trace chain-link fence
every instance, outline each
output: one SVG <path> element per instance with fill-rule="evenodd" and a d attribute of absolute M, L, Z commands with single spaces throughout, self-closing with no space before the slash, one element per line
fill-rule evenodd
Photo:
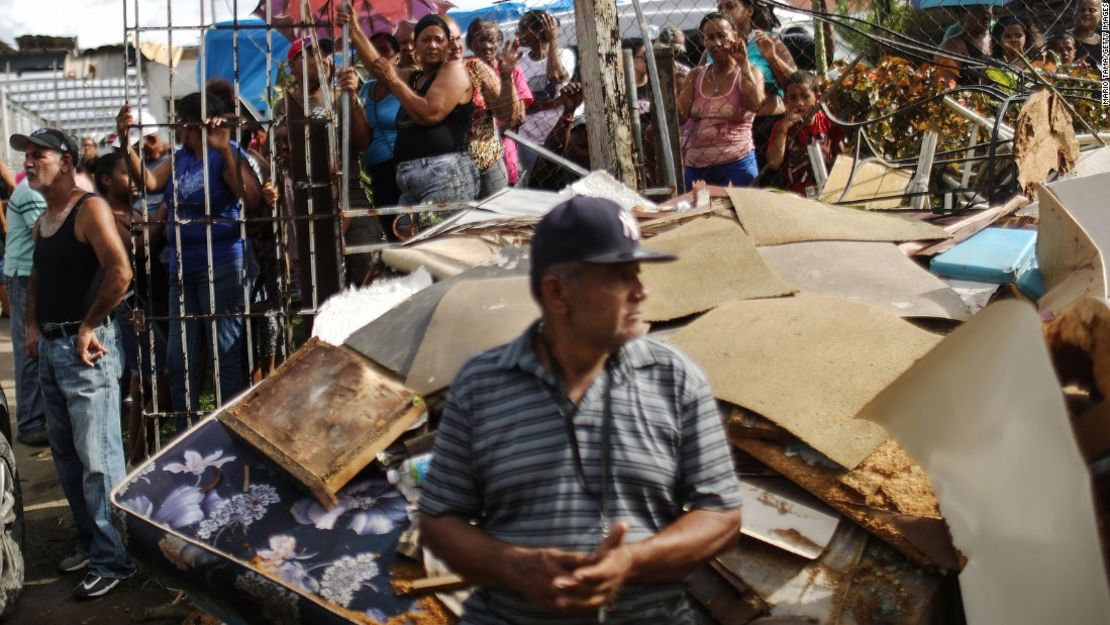
<path fill-rule="evenodd" d="M 6 80 L 0 96 L 4 134 L 55 124 L 79 136 L 111 134 L 120 105 L 130 104 L 144 169 L 131 172 L 140 195 L 131 214 L 135 289 L 120 317 L 130 324 L 132 460 L 160 445 L 160 437 L 226 402 L 279 365 L 305 337 L 322 302 L 349 284 L 365 284 L 377 274 L 372 255 L 467 202 L 509 185 L 560 190 L 591 169 L 589 143 L 609 138 L 588 136 L 582 107 L 584 89 L 600 77 L 583 75 L 579 41 L 572 2 L 482 4 L 453 11 L 460 39 L 414 45 L 414 20 L 363 14 L 355 20 L 374 53 L 356 45 L 345 56 L 334 4 L 304 0 L 262 2 L 252 18 L 211 25 L 202 14 L 201 43 L 196 56 L 174 52 L 185 31 L 198 31 L 197 24 L 144 26 L 138 12 L 157 10 L 149 3 L 125 0 L 124 39 L 163 51 L 128 55 L 120 78 L 67 77 L 66 71 Z M 1002 8 L 921 8 L 902 0 L 798 2 L 731 0 L 620 0 L 616 28 L 625 54 L 605 61 L 602 72 L 620 73 L 631 125 L 634 182 L 642 192 L 670 196 L 698 181 L 776 186 L 829 201 L 861 202 L 852 192 L 860 165 L 869 161 L 906 173 L 903 187 L 865 199 L 921 209 L 955 209 L 1014 192 L 1011 151 L 1013 116 L 1033 88 L 1054 88 L 1072 110 L 1083 145 L 1097 145 L 1109 120 L 1100 99 L 1101 48 L 1091 44 L 1093 0 L 1015 1 Z M 441 78 L 420 63 L 438 65 L 435 46 L 455 46 L 464 57 L 468 90 L 434 115 L 414 101 Z M 357 67 L 358 80 L 341 81 L 349 64 Z"/>

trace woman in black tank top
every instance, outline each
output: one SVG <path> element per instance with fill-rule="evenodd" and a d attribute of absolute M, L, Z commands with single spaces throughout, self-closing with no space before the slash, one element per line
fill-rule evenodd
<path fill-rule="evenodd" d="M 449 60 L 454 43 L 447 23 L 438 15 L 427 15 L 414 28 L 415 56 L 421 70 L 400 70 L 379 55 L 361 29 L 357 20 L 352 20 L 349 7 L 339 9 L 337 22 L 350 24 L 351 38 L 363 63 L 399 100 L 401 108 L 397 118 L 397 139 L 394 155 L 398 162 L 396 175 L 401 204 L 450 203 L 469 201 L 476 196 L 478 185 L 477 170 L 468 153 L 467 139 L 472 117 L 472 82 L 462 62 Z M 416 233 L 414 220 L 399 218 L 393 228 L 404 238 Z M 430 216 L 424 216 L 422 222 L 434 221 Z"/>

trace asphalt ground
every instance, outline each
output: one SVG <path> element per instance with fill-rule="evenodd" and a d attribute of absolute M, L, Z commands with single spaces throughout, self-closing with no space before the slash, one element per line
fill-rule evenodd
<path fill-rule="evenodd" d="M 25 586 L 15 610 L 5 623 L 12 625 L 112 625 L 134 623 L 164 624 L 181 622 L 181 617 L 156 619 L 147 611 L 164 609 L 178 594 L 141 570 L 102 598 L 79 602 L 72 597 L 72 591 L 85 573 L 59 573 L 56 568 L 59 561 L 71 552 L 76 544 L 76 530 L 68 505 L 60 487 L 50 452 L 48 447 L 31 447 L 15 441 L 13 446 L 22 489 L 25 526 L 23 552 L 26 565 Z M 9 401 L 13 432 L 16 411 L 10 324 L 9 318 L 0 318 L 0 382 Z"/>

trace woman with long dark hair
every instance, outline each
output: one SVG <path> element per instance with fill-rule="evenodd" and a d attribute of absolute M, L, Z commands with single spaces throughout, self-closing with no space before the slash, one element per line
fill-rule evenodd
<path fill-rule="evenodd" d="M 396 176 L 402 204 L 446 203 L 467 201 L 474 198 L 478 189 L 478 173 L 468 151 L 467 139 L 471 124 L 473 86 L 467 71 L 461 61 L 451 60 L 453 45 L 449 27 L 442 17 L 432 14 L 423 17 L 414 27 L 415 57 L 420 66 L 420 70 L 398 70 L 396 65 L 379 54 L 352 15 L 350 6 L 343 6 L 337 12 L 337 24 L 350 24 L 351 39 L 363 63 L 397 98 L 401 105 L 397 118 L 397 142 L 394 149 L 397 166 Z M 399 219 L 394 228 L 402 235 L 415 234 L 416 224 Z"/>

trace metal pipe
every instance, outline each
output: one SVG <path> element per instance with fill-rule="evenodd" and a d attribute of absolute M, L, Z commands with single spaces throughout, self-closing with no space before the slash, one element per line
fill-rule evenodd
<path fill-rule="evenodd" d="M 312 154 L 308 118 L 309 91 L 308 68 L 308 50 L 303 47 L 300 57 L 302 72 L 301 108 L 305 118 L 304 123 L 306 177 L 312 179 Z M 309 252 L 312 309 L 316 311 L 319 307 L 317 288 L 317 270 L 315 236 L 315 223 L 311 218 L 314 214 L 314 199 L 313 194 L 310 190 L 307 195 L 307 212 L 310 218 L 308 222 Z M 301 0 L 302 19 L 306 22 L 310 22 L 310 11 L 309 0 Z M 313 51 L 318 51 L 317 47 L 313 46 Z M 326 98 L 327 89 L 323 89 Z M 318 72 L 323 68 L 317 67 Z"/>
<path fill-rule="evenodd" d="M 589 171 L 559 155 L 511 130 L 505 130 L 503 134 L 509 137 L 521 145 L 535 152 L 545 158 L 582 177 L 589 175 Z"/>
<path fill-rule="evenodd" d="M 640 121 L 640 113 L 638 105 L 637 88 L 634 67 L 634 58 L 632 50 L 625 48 L 622 52 L 625 73 L 627 93 L 627 102 L 630 112 L 630 118 L 635 149 L 640 161 L 638 169 L 641 173 L 641 180 L 646 181 L 646 155 L 644 149 L 642 128 Z"/>
<path fill-rule="evenodd" d="M 993 132 L 995 127 L 995 121 L 987 118 L 975 111 L 961 104 L 948 96 L 943 97 L 944 104 L 961 116 L 989 132 Z M 998 126 L 998 137 L 1005 140 L 1011 140 L 1015 137 L 1013 128 L 999 121 Z"/>
<path fill-rule="evenodd" d="M 351 182 L 348 178 L 350 173 L 349 169 L 350 157 L 350 106 L 349 95 L 340 94 L 342 100 L 341 107 L 342 126 L 341 135 L 341 167 L 340 174 L 341 210 L 346 210 L 350 207 L 349 198 L 349 190 Z M 350 64 L 350 23 L 344 23 L 342 28 L 341 43 L 341 56 L 339 74 L 343 73 Z M 344 2 L 345 7 L 350 5 Z"/>
<path fill-rule="evenodd" d="M 654 55 L 646 53 L 653 49 L 648 26 L 639 0 L 632 0 L 633 5 L 644 43 L 647 48 L 645 55 L 652 93 L 652 106 L 657 125 L 660 131 L 658 133 L 664 161 L 666 185 L 672 188 L 677 187 L 673 154 L 671 150 L 670 138 L 664 130 L 667 126 L 666 114 L 664 110 L 662 94 L 658 71 Z"/>
<path fill-rule="evenodd" d="M 201 152 L 204 205 L 205 218 L 212 219 L 211 185 L 209 169 L 207 112 L 207 91 L 206 86 L 208 81 L 206 51 L 206 42 L 207 30 L 202 30 L 199 48 L 200 62 L 201 125 L 199 129 L 202 147 Z M 222 405 L 222 390 L 218 373 L 220 369 L 220 356 L 218 348 L 218 328 L 216 320 L 212 320 L 209 325 L 210 353 L 213 365 L 212 372 L 213 386 L 216 406 Z M 215 312 L 214 257 L 212 235 L 212 224 L 210 220 L 205 226 L 206 262 L 209 310 Z M 200 16 L 202 24 L 207 23 L 204 7 L 204 0 L 200 0 Z M 179 268 L 183 266 L 183 259 L 179 257 Z M 233 163 L 225 163 L 229 168 Z"/>
<path fill-rule="evenodd" d="M 245 219 L 247 207 L 241 199 L 239 203 L 240 208 L 236 219 L 239 225 L 240 239 L 244 244 L 241 281 L 243 309 L 246 315 L 243 329 L 246 342 L 247 372 L 254 372 L 254 356 L 252 326 L 249 322 L 251 311 L 251 299 L 252 285 L 248 277 L 247 268 L 249 261 L 247 254 L 254 254 L 253 246 L 249 245 Z M 233 0 L 233 26 L 232 35 L 233 51 L 233 64 L 234 112 L 236 121 L 241 120 L 241 112 L 239 82 L 239 63 L 238 0 Z M 242 144 L 242 124 L 235 123 L 237 153 L 235 166 L 241 170 L 242 155 L 245 151 Z M 244 194 L 245 188 L 240 174 L 240 198 Z"/>

